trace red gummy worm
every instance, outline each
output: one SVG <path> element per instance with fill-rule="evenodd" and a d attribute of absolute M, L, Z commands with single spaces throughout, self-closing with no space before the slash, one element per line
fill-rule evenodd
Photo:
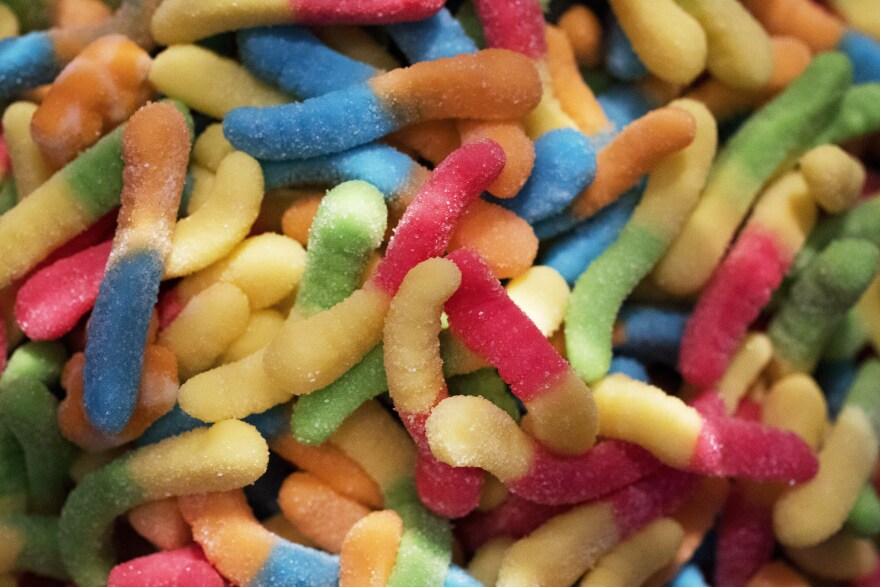
<path fill-rule="evenodd" d="M 160 552 L 131 560 L 114 567 L 109 576 L 107 587 L 223 587 L 227 584 L 223 578 L 206 559 L 199 545 L 191 545 L 177 550 Z"/>
<path fill-rule="evenodd" d="M 762 566 L 772 558 L 775 542 L 771 508 L 748 499 L 742 489 L 735 489 L 730 494 L 725 505 L 719 528 L 716 548 L 715 583 L 716 587 L 740 587 L 746 585 Z"/>
<path fill-rule="evenodd" d="M 687 322 L 680 350 L 679 369 L 685 380 L 703 390 L 721 379 L 751 323 L 755 320 L 781 282 L 792 261 L 771 235 L 755 229 L 743 232 L 726 258 L 716 271 L 700 297 L 692 315 Z"/>
<path fill-rule="evenodd" d="M 769 427 L 757 422 L 727 417 L 724 411 L 723 401 L 716 392 L 710 391 L 703 394 L 693 402 L 693 406 L 703 417 L 705 422 L 700 434 L 690 465 L 694 470 L 718 476 L 743 477 L 758 481 L 803 482 L 812 478 L 818 472 L 818 461 L 810 447 L 795 433 Z"/>
<path fill-rule="evenodd" d="M 96 299 L 112 245 L 110 240 L 64 258 L 34 273 L 18 291 L 14 308 L 14 315 L 19 326 L 28 337 L 34 340 L 49 340 L 58 338 L 69 332 L 92 307 Z"/>
<path fill-rule="evenodd" d="M 547 51 L 545 36 L 545 21 L 539 2 L 532 0 L 475 0 L 474 4 L 483 28 L 487 46 L 493 48 L 502 48 L 521 53 L 532 59 L 543 57 Z"/>
<path fill-rule="evenodd" d="M 482 356 L 499 369 L 499 374 L 511 387 L 512 393 L 525 402 L 536 399 L 553 389 L 550 384 L 570 367 L 522 310 L 514 304 L 489 268 L 475 252 L 467 249 L 458 249 L 446 257 L 456 263 L 462 274 L 461 286 L 445 304 L 451 330 L 461 338 L 469 348 Z"/>
<path fill-rule="evenodd" d="M 571 457 L 558 456 L 536 446 L 535 459 L 527 476 L 507 484 L 511 492 L 534 502 L 551 505 L 574 504 L 606 495 L 640 479 L 660 468 L 661 463 L 647 451 L 634 444 L 617 440 L 607 440 L 598 444 L 582 455 Z"/>
<path fill-rule="evenodd" d="M 467 204 L 479 197 L 498 176 L 503 169 L 505 162 L 504 150 L 496 143 L 488 139 L 477 143 L 464 145 L 449 155 L 434 171 L 413 202 L 409 204 L 390 241 L 383 259 L 370 282 L 391 296 L 396 293 L 404 277 L 409 270 L 423 260 L 441 255 L 447 247 L 455 222 L 460 216 Z"/>

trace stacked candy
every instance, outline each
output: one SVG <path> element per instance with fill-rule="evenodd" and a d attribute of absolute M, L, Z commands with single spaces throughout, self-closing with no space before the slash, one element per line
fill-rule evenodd
<path fill-rule="evenodd" d="M 0 95 L 4 100 L 0 164 L 0 586 L 54 579 L 83 586 L 559 586 L 880 586 L 880 275 L 880 200 L 875 195 L 880 123 L 880 7 L 869 2 L 793 0 L 472 0 L 5 0 L 0 7 Z"/>

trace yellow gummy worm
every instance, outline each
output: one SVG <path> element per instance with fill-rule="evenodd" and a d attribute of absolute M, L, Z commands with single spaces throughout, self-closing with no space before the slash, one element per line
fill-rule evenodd
<path fill-rule="evenodd" d="M 210 193 L 191 215 L 178 221 L 173 232 L 171 250 L 165 264 L 165 278 L 181 277 L 202 269 L 221 259 L 232 251 L 234 247 L 244 239 L 259 214 L 264 192 L 263 174 L 259 163 L 247 154 L 240 152 L 234 152 L 224 157 L 217 169 L 216 176 L 212 183 Z"/>
<path fill-rule="evenodd" d="M 248 106 L 259 107 L 280 105 L 290 102 L 290 98 L 257 79 L 245 68 L 234 60 L 223 57 L 196 45 L 176 45 L 165 50 L 156 57 L 149 74 L 149 80 L 158 91 L 183 102 L 192 108 L 220 120 L 230 111 L 236 108 Z"/>
<path fill-rule="evenodd" d="M 706 34 L 698 22 L 672 0 L 610 0 L 610 5 L 638 56 L 650 72 L 662 79 L 673 83 L 686 85 L 692 82 L 706 67 L 708 50 Z"/>

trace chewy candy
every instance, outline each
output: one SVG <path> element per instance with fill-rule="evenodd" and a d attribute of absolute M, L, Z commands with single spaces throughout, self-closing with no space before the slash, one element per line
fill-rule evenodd
<path fill-rule="evenodd" d="M 867 0 L 576 0 L 344 0 L 11 0 L 0 4 L 0 89 L 4 105 L 0 168 L 0 585 L 55 580 L 80 585 L 593 586 L 873 586 L 880 576 L 880 432 L 877 428 L 880 333 L 880 232 L 876 132 L 880 127 L 880 33 Z"/>

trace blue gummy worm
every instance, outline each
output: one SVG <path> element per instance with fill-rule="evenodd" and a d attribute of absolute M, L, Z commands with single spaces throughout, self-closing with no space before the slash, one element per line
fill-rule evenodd
<path fill-rule="evenodd" d="M 22 92 L 53 81 L 60 71 L 61 67 L 57 60 L 51 38 L 44 32 L 33 32 L 23 36 L 5 39 L 0 42 L 0 100 L 6 101 L 12 99 Z"/>
<path fill-rule="evenodd" d="M 126 426 L 135 408 L 139 387 L 148 327 L 164 269 L 163 262 L 156 251 L 147 249 L 127 254 L 108 267 L 102 281 L 89 324 L 83 373 L 84 383 L 83 399 L 85 414 L 96 429 L 107 434 L 118 433 Z"/>
<path fill-rule="evenodd" d="M 598 214 L 579 224 L 568 234 L 560 238 L 549 246 L 542 256 L 541 263 L 556 269 L 571 286 L 587 268 L 593 260 L 599 257 L 617 239 L 620 232 L 628 221 L 640 198 L 641 190 L 633 189 L 622 196 L 614 203 L 602 210 Z"/>
<path fill-rule="evenodd" d="M 162 416 L 146 429 L 136 442 L 139 447 L 152 444 L 197 428 L 207 427 L 208 424 L 189 415 L 180 408 L 179 404 L 175 404 L 171 411 Z M 255 426 L 264 438 L 269 439 L 279 436 L 287 430 L 289 419 L 289 413 L 283 405 L 279 405 L 261 413 L 250 415 L 243 420 Z"/>
<path fill-rule="evenodd" d="M 837 49 L 847 55 L 852 62 L 853 70 L 853 83 L 858 84 L 880 81 L 880 45 L 871 37 L 850 29 L 843 36 L 838 44 Z"/>
<path fill-rule="evenodd" d="M 475 53 L 478 49 L 475 43 L 464 31 L 461 25 L 451 14 L 448 9 L 442 8 L 438 13 L 427 19 L 421 21 L 388 25 L 386 29 L 399 48 L 404 53 L 411 63 L 447 58 L 463 54 Z"/>
<path fill-rule="evenodd" d="M 621 355 L 617 355 L 612 358 L 609 370 L 609 374 L 614 373 L 619 373 L 641 382 L 648 383 L 649 379 L 647 371 L 644 365 L 639 361 L 631 357 Z"/>
<path fill-rule="evenodd" d="M 686 566 L 676 577 L 670 584 L 670 587 L 709 587 L 702 573 L 695 565 L 691 564 Z"/>
<path fill-rule="evenodd" d="M 516 196 L 508 199 L 490 198 L 491 201 L 511 210 L 529 223 L 534 224 L 563 212 L 575 197 L 592 182 L 596 171 L 596 154 L 591 142 L 581 133 L 573 129 L 565 128 L 548 132 L 535 141 L 535 159 L 532 173 L 524 186 Z"/>
<path fill-rule="evenodd" d="M 624 81 L 636 81 L 645 77 L 648 71 L 635 52 L 628 37 L 615 17 L 611 23 L 610 32 L 608 36 L 608 43 L 606 61 L 606 69 L 615 77 Z"/>
<path fill-rule="evenodd" d="M 626 332 L 625 341 L 615 349 L 637 357 L 650 363 L 657 362 L 672 366 L 676 365 L 680 346 L 686 322 L 690 315 L 688 312 L 674 309 L 631 305 L 624 308 L 618 317 Z"/>
<path fill-rule="evenodd" d="M 372 184 L 389 200 L 393 200 L 408 184 L 417 164 L 411 158 L 389 146 L 379 143 L 372 143 L 339 153 L 302 160 L 286 161 L 261 161 L 262 167 L 267 188 L 288 186 L 323 185 L 333 185 L 350 180 L 362 180 Z"/>
<path fill-rule="evenodd" d="M 377 69 L 344 56 L 325 45 L 307 29 L 301 26 L 273 26 L 241 30 L 236 34 L 241 59 L 246 68 L 259 78 L 276 85 L 286 92 L 301 98 L 310 98 L 323 95 L 353 85 L 361 83 L 380 73 Z"/>
<path fill-rule="evenodd" d="M 617 129 L 622 129 L 632 122 L 658 106 L 645 93 L 638 85 L 630 84 L 616 84 L 597 97 L 598 102 L 609 119 Z"/>
<path fill-rule="evenodd" d="M 259 159 L 282 160 L 303 159 L 340 152 L 371 142 L 405 126 L 410 121 L 403 111 L 395 113 L 364 83 L 342 89 L 298 103 L 267 107 L 244 107 L 235 109 L 228 113 L 223 122 L 224 134 L 234 147 Z"/>

